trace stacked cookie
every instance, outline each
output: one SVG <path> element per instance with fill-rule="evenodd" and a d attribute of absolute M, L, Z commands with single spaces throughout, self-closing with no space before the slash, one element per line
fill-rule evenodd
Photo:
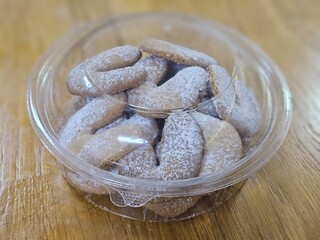
<path fill-rule="evenodd" d="M 80 96 L 79 101 L 86 103 L 70 117 L 60 132 L 60 141 L 81 158 L 92 165 L 117 174 L 136 178 L 167 181 L 192 178 L 221 171 L 242 158 L 242 140 L 252 138 L 259 131 L 260 113 L 255 97 L 241 80 L 232 81 L 226 70 L 218 64 L 216 60 L 203 53 L 157 39 L 149 39 L 142 42 L 140 48 L 129 46 L 121 46 L 106 51 L 86 60 L 71 70 L 67 80 L 67 87 L 71 94 Z M 144 206 L 163 216 L 173 216 L 184 212 L 198 201 L 199 197 L 185 197 L 181 198 L 156 198 Z M 97 194 L 105 194 L 106 192 L 94 186 L 81 184 L 81 190 Z M 69 179 L 75 185 L 79 185 L 79 179 L 75 180 Z"/>

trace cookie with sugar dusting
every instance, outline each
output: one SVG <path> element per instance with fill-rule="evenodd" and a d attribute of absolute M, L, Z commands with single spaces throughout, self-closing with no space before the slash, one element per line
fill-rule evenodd
<path fill-rule="evenodd" d="M 119 68 L 130 66 L 134 64 L 140 59 L 142 55 L 141 51 L 137 48 L 133 46 L 127 45 L 123 45 L 125 46 L 120 46 L 112 48 L 96 55 L 86 60 L 85 61 L 86 68 L 91 71 L 107 71 Z"/>
<path fill-rule="evenodd" d="M 200 172 L 200 176 L 218 172 L 218 171 L 227 167 L 240 160 L 243 154 L 242 143 L 239 135 L 235 128 L 229 123 L 225 121 L 198 112 L 191 113 L 192 117 L 196 120 L 201 129 L 205 140 L 204 155 Z"/>
<path fill-rule="evenodd" d="M 76 173 L 70 172 L 66 172 L 64 176 L 67 181 L 70 185 L 76 189 L 87 193 L 101 195 L 105 195 L 109 193 L 108 189 L 103 186 L 98 184 L 95 182 L 88 179 L 87 178 Z"/>
<path fill-rule="evenodd" d="M 219 96 L 214 101 L 217 112 L 220 118 L 232 124 L 237 130 L 242 138 L 247 137 L 252 137 L 257 133 L 259 129 L 259 125 L 261 117 L 260 111 L 255 97 L 251 91 L 246 87 L 243 81 L 238 80 L 234 82 L 231 82 L 231 79 L 226 70 L 220 66 L 216 65 L 210 65 L 207 69 L 209 76 L 209 80 L 213 91 L 215 96 Z"/>
<path fill-rule="evenodd" d="M 96 77 L 99 84 L 102 81 L 107 82 L 111 79 L 117 77 L 118 81 L 122 77 L 126 77 L 130 75 L 134 75 L 126 82 L 132 83 L 134 86 L 138 84 L 138 79 L 143 79 L 145 72 L 138 68 L 129 68 L 124 71 L 122 70 L 110 73 L 106 75 L 102 73 L 98 74 L 97 72 L 104 72 L 112 70 L 124 68 L 130 66 L 134 64 L 140 59 L 142 54 L 140 50 L 133 46 L 120 46 L 108 50 L 94 56 L 86 60 L 82 63 L 73 68 L 70 72 L 68 76 L 67 83 L 67 87 L 70 93 L 74 95 L 89 96 L 98 96 L 101 94 L 97 91 L 95 86 L 92 86 L 89 80 L 85 69 L 92 74 L 96 73 L 95 79 L 96 81 Z M 119 90 L 120 83 L 116 84 L 115 85 L 114 81 L 107 86 L 106 93 L 112 94 L 121 91 L 121 86 Z M 126 74 L 129 70 L 130 74 Z"/>
<path fill-rule="evenodd" d="M 141 178 L 144 174 L 145 172 L 149 171 L 157 166 L 157 161 L 154 149 L 153 149 L 152 145 L 148 144 L 145 144 L 140 147 L 134 150 L 127 155 L 118 160 L 118 161 L 108 169 L 107 170 L 120 175 L 132 177 L 137 178 Z"/>
<path fill-rule="evenodd" d="M 80 64 L 80 65 L 73 69 L 70 73 L 67 80 L 67 87 L 70 93 L 74 95 L 89 96 L 94 97 L 99 96 L 102 94 L 112 94 L 126 90 L 134 87 L 138 85 L 144 81 L 147 75 L 147 73 L 141 65 L 137 65 L 115 69 L 104 72 L 89 72 L 89 76 L 87 76 L 84 66 L 84 64 Z M 90 83 L 89 78 L 93 79 Z"/>
<path fill-rule="evenodd" d="M 235 92 L 233 84 L 231 78 L 226 70 L 222 67 L 218 65 L 210 65 L 207 69 L 207 70 L 209 74 L 209 82 L 215 98 L 214 102 L 216 110 L 220 118 L 224 119 L 225 120 L 229 117 L 233 109 L 233 105 L 235 98 Z"/>
<path fill-rule="evenodd" d="M 150 210 L 161 216 L 166 217 L 174 217 L 179 215 L 185 212 L 196 204 L 200 198 L 199 196 L 188 196 L 184 197 L 164 197 L 153 199 L 145 204 L 145 207 Z"/>
<path fill-rule="evenodd" d="M 172 113 L 166 120 L 162 134 L 161 145 L 158 155 L 159 157 L 159 166 L 155 169 L 149 172 L 149 176 L 145 176 L 151 179 L 167 180 L 184 179 L 195 177 L 199 172 L 203 154 L 204 140 L 200 129 L 198 125 L 188 113 Z"/>
<path fill-rule="evenodd" d="M 158 161 L 160 165 L 155 165 L 145 169 L 139 174 L 134 175 L 139 178 L 159 180 L 164 180 L 185 179 L 194 177 L 198 175 L 202 161 L 204 141 L 201 130 L 198 125 L 192 117 L 192 116 L 187 113 L 172 113 L 166 120 L 162 134 L 162 138 L 160 144 L 162 146 L 157 148 L 158 153 L 151 153 L 154 152 L 153 148 L 141 149 L 144 151 L 149 151 L 151 154 L 144 154 L 153 158 L 159 157 Z M 144 161 L 136 161 L 132 163 L 136 165 L 137 169 L 145 166 Z M 126 175 L 131 175 L 131 173 L 121 172 Z M 150 159 L 145 160 L 149 161 Z"/>
<path fill-rule="evenodd" d="M 79 110 L 79 109 L 83 107 L 93 99 L 89 97 L 76 96 L 72 95 L 71 98 L 66 101 L 63 105 L 63 115 L 62 120 L 60 125 L 64 125 L 67 120 Z"/>
<path fill-rule="evenodd" d="M 82 157 L 90 163 L 95 166 L 103 168 L 103 167 L 108 166 L 113 159 L 119 158 L 129 152 L 137 146 L 143 145 L 144 141 L 153 143 L 154 139 L 158 136 L 157 127 L 154 120 L 144 118 L 137 115 L 126 121 L 123 117 L 116 118 L 116 120 L 101 128 L 94 133 L 81 131 L 76 143 L 79 154 L 78 156 Z M 67 172 L 65 176 L 70 185 L 82 191 L 99 195 L 108 194 L 108 189 L 96 183 L 91 181 L 85 177 L 75 173 Z M 105 155 L 104 162 L 96 158 L 89 159 L 90 151 L 88 149 L 94 141 L 100 142 L 105 145 L 100 146 L 105 151 L 110 151 Z M 70 148 L 74 148 L 75 143 L 72 141 Z M 108 137 L 112 139 L 109 141 L 102 141 Z M 120 144 L 116 145 L 116 141 L 120 141 Z M 96 149 L 96 144 L 93 144 L 94 149 Z M 138 132 L 142 134 L 135 134 Z M 99 156 L 98 153 L 95 157 Z"/>
<path fill-rule="evenodd" d="M 137 88 L 129 92 L 128 97 L 128 104 L 143 108 L 156 110 L 160 113 L 135 110 L 140 114 L 147 117 L 164 118 L 168 116 L 168 109 L 185 108 L 193 106 L 198 104 L 202 94 L 205 90 L 208 79 L 208 73 L 203 69 L 199 67 L 188 67 L 180 71 L 173 77 L 160 86 L 159 87 L 155 84 L 149 81 L 146 82 Z"/>
<path fill-rule="evenodd" d="M 77 144 L 78 139 L 82 131 L 86 131 L 90 134 L 99 128 L 111 122 L 117 118 L 122 115 L 125 107 L 125 103 L 127 100 L 126 94 L 120 93 L 113 96 L 124 103 L 117 102 L 107 98 L 100 97 L 92 100 L 81 108 L 72 116 L 68 120 L 60 132 L 60 141 L 64 144 L 69 146 L 72 142 L 73 150 L 81 148 L 81 143 Z"/>
<path fill-rule="evenodd" d="M 158 166 L 156 156 L 152 146 L 148 144 L 146 144 L 134 150 L 130 153 L 124 157 L 120 159 L 113 165 L 108 169 L 108 171 L 121 175 L 138 178 L 145 176 L 146 172 L 151 171 Z M 186 211 L 193 206 L 194 206 L 200 197 L 196 196 L 190 197 L 182 197 L 168 198 L 164 197 L 152 199 L 143 206 L 159 215 L 165 217 L 173 217 L 181 214 Z"/>
<path fill-rule="evenodd" d="M 148 56 L 143 59 L 142 59 L 136 63 L 136 66 L 140 66 L 144 68 L 147 74 L 146 81 L 147 82 L 151 82 L 155 84 L 158 84 L 164 77 L 167 72 L 168 67 L 168 63 L 169 61 L 163 58 L 156 56 L 151 56 Z"/>
<path fill-rule="evenodd" d="M 174 113 L 167 118 L 164 126 L 162 139 L 156 153 L 151 145 L 145 145 L 133 151 L 118 161 L 110 170 L 122 175 L 139 178 L 158 180 L 166 180 L 185 179 L 195 177 L 199 174 L 203 155 L 204 140 L 200 128 L 192 117 L 187 113 Z M 182 197 L 180 198 L 159 198 L 146 203 L 145 207 L 162 216 L 170 217 L 178 215 L 184 212 L 198 202 L 199 197 Z M 155 156 L 159 156 L 158 162 Z"/>
<path fill-rule="evenodd" d="M 109 129 L 98 134 L 93 135 L 90 139 L 84 146 L 79 153 L 78 156 L 83 159 L 90 164 L 94 166 L 102 168 L 106 168 L 110 166 L 114 162 L 128 154 L 135 149 L 140 147 L 143 145 L 148 143 L 153 144 L 158 134 L 158 128 L 155 120 L 142 117 L 138 115 L 135 115 L 129 119 L 124 121 L 119 125 L 115 127 Z"/>
<path fill-rule="evenodd" d="M 235 126 L 239 133 L 242 138 L 249 138 L 254 136 L 259 130 L 260 123 L 261 119 L 261 115 L 259 106 L 255 97 L 251 90 L 247 87 L 243 81 L 239 80 L 235 83 L 236 96 L 234 106 L 229 122 Z"/>
<path fill-rule="evenodd" d="M 96 130 L 95 134 L 99 134 L 102 133 L 107 130 L 118 126 L 123 123 L 123 122 L 127 120 L 125 116 L 124 115 L 123 113 L 120 117 L 111 122 L 104 126 L 103 126 L 100 128 Z"/>
<path fill-rule="evenodd" d="M 176 63 L 181 64 L 193 66 L 197 66 L 205 68 L 212 64 L 216 64 L 217 62 L 215 59 L 203 53 L 178 45 L 166 41 L 155 39 L 147 39 L 142 42 L 140 46 L 141 50 L 150 54 L 162 57 L 172 61 Z"/>
<path fill-rule="evenodd" d="M 138 99 L 143 98 L 143 96 L 149 87 L 147 86 L 157 86 L 157 85 L 163 78 L 166 73 L 167 69 L 167 65 L 168 61 L 160 57 L 153 56 L 149 56 L 139 61 L 136 65 L 142 66 L 146 71 L 147 72 L 147 76 L 145 82 L 134 88 L 127 91 L 127 95 L 131 98 Z"/>
<path fill-rule="evenodd" d="M 161 160 L 163 161 L 162 165 L 166 164 L 160 154 L 162 153 L 157 153 L 159 155 L 159 159 L 156 159 L 156 154 L 149 145 L 145 147 L 138 149 L 132 152 L 123 159 L 121 159 L 121 166 L 118 174 L 139 178 L 145 178 L 149 179 L 154 177 L 150 176 L 156 172 L 157 172 L 158 178 L 162 175 L 167 175 L 167 173 L 162 173 L 166 167 L 160 168 Z M 148 209 L 163 217 L 173 217 L 181 214 L 186 211 L 190 208 L 194 206 L 200 198 L 199 196 L 191 196 L 187 197 L 177 197 L 173 198 L 169 197 L 163 197 L 152 199 L 143 206 Z M 176 177 L 183 176 L 186 174 L 178 174 L 175 171 L 174 173 Z M 192 164 L 190 164 L 190 168 L 192 169 Z M 159 160 L 160 165 L 157 164 Z M 191 170 L 192 173 L 195 170 Z M 164 177 L 160 177 L 161 180 Z M 157 149 L 160 151 L 160 148 Z"/>

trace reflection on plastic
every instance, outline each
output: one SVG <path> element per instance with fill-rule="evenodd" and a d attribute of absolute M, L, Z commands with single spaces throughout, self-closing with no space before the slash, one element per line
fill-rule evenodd
<path fill-rule="evenodd" d="M 147 144 L 148 142 L 147 140 L 139 138 L 135 138 L 123 136 L 118 136 L 118 140 L 119 142 L 123 142 L 137 144 Z"/>
<path fill-rule="evenodd" d="M 83 79 L 85 84 L 87 88 L 91 88 L 92 86 L 92 85 L 88 79 L 87 76 L 86 77 L 85 75 Z"/>

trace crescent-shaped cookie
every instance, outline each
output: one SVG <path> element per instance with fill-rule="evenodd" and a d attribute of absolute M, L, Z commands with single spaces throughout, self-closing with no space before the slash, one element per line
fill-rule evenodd
<path fill-rule="evenodd" d="M 122 115 L 125 107 L 125 103 L 127 99 L 126 95 L 124 93 L 120 93 L 113 96 L 118 99 L 121 103 L 114 101 L 109 98 L 100 97 L 92 100 L 81 108 L 72 116 L 69 119 L 62 129 L 60 133 L 60 140 L 63 144 L 68 145 L 72 142 L 76 140 L 79 135 L 81 131 L 85 130 L 91 133 L 103 126 L 111 122 Z"/>
<path fill-rule="evenodd" d="M 153 117 L 164 118 L 168 116 L 167 109 L 185 108 L 197 105 L 206 88 L 206 84 L 208 80 L 208 75 L 206 71 L 199 67 L 188 67 L 180 71 L 173 77 L 160 86 L 159 87 L 155 84 L 151 82 L 146 82 L 141 86 L 131 91 L 128 95 L 128 104 L 145 108 L 147 111 L 137 111 L 137 113 L 147 117 Z M 158 115 L 153 112 L 148 112 L 147 109 L 157 110 Z"/>
<path fill-rule="evenodd" d="M 220 66 L 216 65 L 210 65 L 207 69 L 212 90 L 217 97 L 214 102 L 216 110 L 220 118 L 232 124 L 237 130 L 242 138 L 246 138 L 254 136 L 258 132 L 261 116 L 258 104 L 255 97 L 251 91 L 245 86 L 244 82 L 239 80 L 232 82 L 230 77 L 225 69 Z"/>
<path fill-rule="evenodd" d="M 176 63 L 181 64 L 193 66 L 197 66 L 205 68 L 210 65 L 217 63 L 215 59 L 203 53 L 178 45 L 166 41 L 155 39 L 147 39 L 142 42 L 140 46 L 141 50 L 150 54 L 162 57 L 172 61 Z"/>
<path fill-rule="evenodd" d="M 202 131 L 205 140 L 204 155 L 202 163 L 200 172 L 200 176 L 208 174 L 215 173 L 222 169 L 224 169 L 234 163 L 240 160 L 242 156 L 242 145 L 241 140 L 238 133 L 234 127 L 229 123 L 225 121 L 203 114 L 199 112 L 190 113 L 199 125 Z"/>

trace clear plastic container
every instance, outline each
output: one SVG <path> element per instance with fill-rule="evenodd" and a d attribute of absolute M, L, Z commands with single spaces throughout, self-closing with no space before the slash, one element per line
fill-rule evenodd
<path fill-rule="evenodd" d="M 184 15 L 168 13 L 141 13 L 110 18 L 85 24 L 72 31 L 61 39 L 43 55 L 34 68 L 30 76 L 27 92 L 27 104 L 31 122 L 40 139 L 58 161 L 62 174 L 70 184 L 76 190 L 88 201 L 98 207 L 121 216 L 133 219 L 148 221 L 166 221 L 186 219 L 208 211 L 222 204 L 239 191 L 247 179 L 267 162 L 279 148 L 286 135 L 291 120 L 291 96 L 285 80 L 277 66 L 252 42 L 237 32 L 219 24 Z M 73 112 L 65 105 L 71 98 L 65 83 L 69 71 L 73 67 L 91 56 L 110 48 L 125 44 L 138 46 L 141 41 L 148 38 L 158 38 L 179 44 L 205 53 L 217 59 L 220 65 L 226 68 L 233 80 L 242 79 L 255 95 L 261 112 L 260 130 L 255 136 L 245 147 L 245 155 L 241 160 L 217 173 L 188 179 L 166 181 L 138 179 L 118 175 L 93 166 L 76 156 L 59 141 L 59 131 L 68 118 Z M 162 208 L 180 206 L 187 203 L 186 211 L 170 216 L 162 216 L 149 209 Z M 125 106 L 139 112 L 139 106 Z M 165 114 L 178 111 L 172 109 Z M 192 107 L 183 111 L 193 111 Z"/>

